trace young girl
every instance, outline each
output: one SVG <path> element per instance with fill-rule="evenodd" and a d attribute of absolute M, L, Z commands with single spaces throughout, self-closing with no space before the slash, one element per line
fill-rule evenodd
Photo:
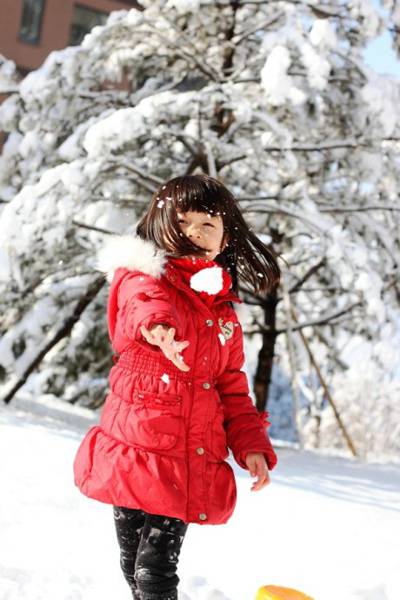
<path fill-rule="evenodd" d="M 258 413 L 249 395 L 248 381 L 244 371 L 243 332 L 233 305 L 242 301 L 237 296 L 239 277 L 251 284 L 255 292 L 267 292 L 279 283 L 280 273 L 275 253 L 252 233 L 243 218 L 233 195 L 217 180 L 206 175 L 190 175 L 171 179 L 154 194 L 149 208 L 136 227 L 136 235 L 114 236 L 99 253 L 97 268 L 106 274 L 110 287 L 107 311 L 110 340 L 118 358 L 109 374 L 110 390 L 106 398 L 99 424 L 90 428 L 79 447 L 74 462 L 74 480 L 81 492 L 91 498 L 113 505 L 113 513 L 120 550 L 120 566 L 136 600 L 177 600 L 177 562 L 188 524 L 222 524 L 227 522 L 235 509 L 237 493 L 234 472 L 227 460 L 230 448 L 236 463 L 258 478 L 251 490 L 260 490 L 270 483 L 269 473 L 278 461 L 266 431 L 268 412 Z"/>

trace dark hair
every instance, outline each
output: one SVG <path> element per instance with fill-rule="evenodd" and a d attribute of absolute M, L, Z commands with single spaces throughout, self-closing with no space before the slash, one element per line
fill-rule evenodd
<path fill-rule="evenodd" d="M 277 262 L 278 256 L 269 244 L 264 244 L 249 228 L 242 215 L 236 199 L 230 191 L 218 180 L 205 174 L 195 174 L 175 177 L 160 186 L 153 195 L 148 210 L 142 217 L 136 227 L 136 232 L 139 237 L 152 240 L 157 247 L 164 249 L 170 257 L 180 257 L 190 254 L 205 258 L 205 250 L 193 244 L 189 238 L 182 233 L 178 221 L 177 212 L 207 212 L 213 216 L 220 215 L 223 221 L 224 235 L 228 234 L 228 243 L 222 252 L 215 257 L 215 261 L 230 273 L 232 280 L 232 290 L 238 294 L 238 276 L 247 283 L 251 283 L 255 293 L 262 292 L 267 293 L 279 285 L 281 272 Z"/>

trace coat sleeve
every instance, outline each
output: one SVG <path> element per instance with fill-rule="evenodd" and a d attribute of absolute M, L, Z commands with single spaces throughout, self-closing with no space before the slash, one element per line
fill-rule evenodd
<path fill-rule="evenodd" d="M 269 470 L 273 469 L 277 463 L 277 458 L 266 430 L 270 423 L 264 419 L 268 412 L 259 413 L 253 403 L 249 393 L 249 387 L 246 373 L 242 370 L 245 358 L 243 347 L 243 333 L 240 323 L 237 324 L 227 366 L 224 372 L 218 377 L 216 386 L 223 404 L 224 414 L 224 425 L 226 432 L 228 446 L 232 451 L 235 460 L 243 469 L 248 469 L 245 460 L 246 454 L 250 452 L 259 452 L 264 454 Z"/>
<path fill-rule="evenodd" d="M 145 341 L 140 330 L 141 326 L 148 328 L 157 323 L 162 323 L 176 329 L 176 333 L 179 338 L 181 331 L 181 327 L 170 298 L 168 292 L 160 280 L 150 275 L 138 271 L 124 278 L 120 284 L 118 292 L 118 309 L 122 330 L 126 337 L 138 341 Z"/>

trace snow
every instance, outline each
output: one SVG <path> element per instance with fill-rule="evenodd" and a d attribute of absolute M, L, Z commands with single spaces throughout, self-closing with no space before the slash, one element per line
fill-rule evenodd
<path fill-rule="evenodd" d="M 379 34 L 382 24 L 382 19 L 379 14 L 378 9 L 374 7 L 371 0 L 352 0 L 349 7 L 350 9 L 349 13 L 352 18 L 361 18 L 363 23 L 363 33 L 366 38 L 371 38 Z"/>
<path fill-rule="evenodd" d="M 327 19 L 316 19 L 311 29 L 309 36 L 311 42 L 314 46 L 318 46 L 322 48 L 334 48 L 337 44 L 337 40 L 336 33 Z"/>
<path fill-rule="evenodd" d="M 191 104 L 197 96 L 192 92 L 188 92 L 177 94 L 170 91 L 164 91 L 150 97 L 142 99 L 136 106 L 119 109 L 109 114 L 110 110 L 105 111 L 104 117 L 89 128 L 86 133 L 82 144 L 90 159 L 102 156 L 108 152 L 115 152 L 126 144 L 135 144 L 140 148 L 140 142 L 148 133 L 149 124 L 154 122 L 173 106 L 176 113 L 181 117 L 186 113 L 192 113 Z"/>
<path fill-rule="evenodd" d="M 166 4 L 166 9 L 175 8 L 178 13 L 193 12 L 197 12 L 200 8 L 200 0 L 168 0 Z"/>
<path fill-rule="evenodd" d="M 223 268 L 216 266 L 198 270 L 190 279 L 190 287 L 196 291 L 205 292 L 209 294 L 215 294 L 222 290 L 223 284 L 223 280 L 222 269 Z"/>
<path fill-rule="evenodd" d="M 270 53 L 260 73 L 262 86 L 264 89 L 267 99 L 272 106 L 278 106 L 284 104 L 288 99 L 296 105 L 304 102 L 306 97 L 303 91 L 295 87 L 292 83 L 292 78 L 287 74 L 291 61 L 289 50 L 284 45 L 277 45 Z"/>
<path fill-rule="evenodd" d="M 326 86 L 328 77 L 330 73 L 331 67 L 328 61 L 324 57 L 319 55 L 317 51 L 309 43 L 303 43 L 300 47 L 302 61 L 308 72 L 308 79 L 311 87 L 313 87 L 318 90 L 323 90 Z"/>
<path fill-rule="evenodd" d="M 139 108 L 149 107 L 151 103 L 142 101 L 140 107 L 126 108 L 116 111 L 99 122 L 92 125 L 86 133 L 84 140 L 83 145 L 89 156 L 95 156 L 103 154 L 105 142 L 110 150 L 115 150 L 132 138 L 135 139 L 146 133 L 144 117 Z"/>
<path fill-rule="evenodd" d="M 298 451 L 294 445 L 272 440 L 278 456 L 278 466 L 270 473 L 271 483 L 258 493 L 250 492 L 252 478 L 229 457 L 229 461 L 235 471 L 238 489 L 238 499 L 235 512 L 227 524 L 219 526 L 189 525 L 179 559 L 179 600 L 252 600 L 260 586 L 274 584 L 301 590 L 317 600 L 395 600 L 400 597 L 400 555 L 398 545 L 400 533 L 400 466 L 390 462 L 365 463 L 346 456 L 314 451 Z M 74 485 L 72 465 L 77 448 L 85 432 L 98 419 L 89 410 L 70 406 L 64 402 L 41 397 L 40 402 L 25 400 L 22 394 L 11 405 L 3 406 L 0 413 L 1 479 L 6 486 L 6 493 L 2 493 L 0 571 L 0 586 L 5 600 L 107 600 L 111 598 L 130 599 L 130 593 L 119 566 L 119 550 L 113 523 L 112 506 L 84 497 Z"/>
<path fill-rule="evenodd" d="M 18 88 L 19 78 L 17 70 L 16 65 L 13 61 L 8 59 L 0 53 L 0 94 L 4 94 L 15 91 Z"/>
<path fill-rule="evenodd" d="M 396 129 L 398 121 L 398 108 L 400 100 L 400 94 L 399 87 L 394 80 L 375 73 L 371 69 L 368 74 L 369 78 L 365 85 L 361 88 L 360 92 L 362 100 L 366 103 L 368 113 L 373 116 L 376 134 L 380 133 L 380 136 L 391 136 Z M 360 113 L 362 116 L 363 112 L 361 109 Z"/>
<path fill-rule="evenodd" d="M 169 384 L 170 381 L 169 376 L 167 373 L 163 373 L 163 375 L 159 378 L 167 384 Z"/>

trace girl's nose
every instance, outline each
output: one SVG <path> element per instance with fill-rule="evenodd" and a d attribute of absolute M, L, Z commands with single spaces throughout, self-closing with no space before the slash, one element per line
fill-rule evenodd
<path fill-rule="evenodd" d="M 189 227 L 187 230 L 186 235 L 191 238 L 194 233 L 199 239 L 199 232 L 196 228 L 195 226 L 189 226 Z"/>

